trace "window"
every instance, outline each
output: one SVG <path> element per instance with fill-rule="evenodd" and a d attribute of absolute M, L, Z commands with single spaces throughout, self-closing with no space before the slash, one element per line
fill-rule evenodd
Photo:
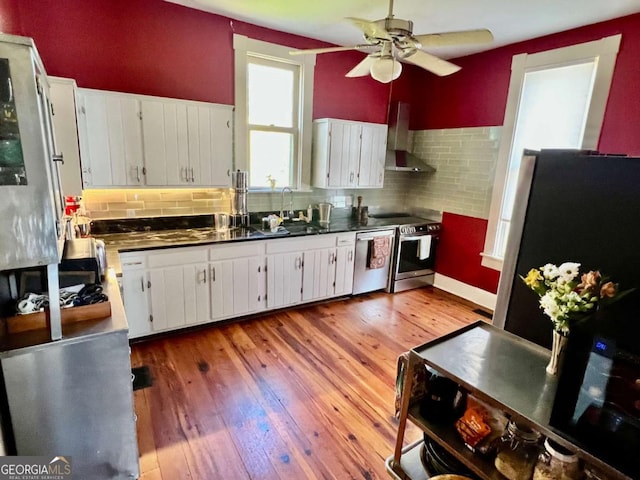
<path fill-rule="evenodd" d="M 252 190 L 285 187 L 300 189 L 308 188 L 310 178 L 313 77 L 315 55 L 293 57 L 288 54 L 291 48 L 250 39 L 239 35 L 234 35 L 236 116 L 235 149 L 236 168 L 249 170 L 249 185 Z"/>
<path fill-rule="evenodd" d="M 511 220 L 522 155 L 525 149 L 538 150 L 544 148 L 572 148 L 597 149 L 598 141 L 617 53 L 620 41 L 620 34 L 600 40 L 531 55 L 523 54 L 514 56 L 503 130 L 496 171 L 489 222 L 482 264 L 498 270 L 502 267 Z"/>

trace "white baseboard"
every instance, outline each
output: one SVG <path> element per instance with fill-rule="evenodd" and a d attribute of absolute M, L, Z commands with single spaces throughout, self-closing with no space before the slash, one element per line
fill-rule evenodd
<path fill-rule="evenodd" d="M 459 281 L 441 274 L 435 273 L 434 284 L 435 287 L 463 298 L 479 305 L 492 311 L 495 310 L 497 295 Z"/>

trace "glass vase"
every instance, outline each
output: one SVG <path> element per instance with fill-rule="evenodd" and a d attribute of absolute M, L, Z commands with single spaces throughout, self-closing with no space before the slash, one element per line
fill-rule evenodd
<path fill-rule="evenodd" d="M 548 364 L 546 367 L 547 374 L 552 375 L 557 375 L 561 366 L 568 341 L 568 336 L 554 330 L 553 333 L 551 356 Z"/>

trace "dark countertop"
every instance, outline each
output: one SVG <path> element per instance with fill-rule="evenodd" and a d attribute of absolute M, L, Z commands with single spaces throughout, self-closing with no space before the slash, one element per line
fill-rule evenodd
<path fill-rule="evenodd" d="M 118 275 L 122 273 L 118 253 L 204 245 L 221 244 L 242 241 L 250 241 L 277 238 L 286 238 L 333 233 L 370 231 L 393 228 L 405 222 L 400 218 L 369 218 L 365 224 L 356 221 L 349 217 L 339 217 L 334 219 L 327 225 L 316 222 L 307 223 L 294 221 L 284 223 L 279 231 L 275 233 L 262 229 L 260 225 L 256 225 L 246 228 L 236 228 L 225 231 L 217 231 L 212 227 L 167 229 L 143 231 L 131 231 L 120 233 L 95 233 L 95 237 L 104 241 L 106 246 L 108 266 L 114 269 Z"/>

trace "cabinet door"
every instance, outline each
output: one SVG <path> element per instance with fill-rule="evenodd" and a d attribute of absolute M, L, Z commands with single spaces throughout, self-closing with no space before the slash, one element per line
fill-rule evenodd
<path fill-rule="evenodd" d="M 358 187 L 382 187 L 384 178 L 384 168 L 386 152 L 387 129 L 386 125 L 370 124 L 363 124 L 362 126 L 358 181 Z"/>
<path fill-rule="evenodd" d="M 232 158 L 232 132 L 231 128 L 232 112 L 230 107 L 199 105 L 188 105 L 187 112 L 189 155 L 188 180 L 190 184 L 200 186 L 230 186 L 231 182 L 230 174 Z"/>
<path fill-rule="evenodd" d="M 135 338 L 146 335 L 151 333 L 151 328 L 149 308 L 147 292 L 147 280 L 145 270 L 128 270 L 123 268 L 122 277 L 123 301 L 129 327 L 129 338 Z"/>
<path fill-rule="evenodd" d="M 269 255 L 267 259 L 267 308 L 275 308 L 295 304 L 300 302 L 302 298 L 303 264 L 303 255 L 297 252 L 295 253 L 289 253 Z"/>
<path fill-rule="evenodd" d="M 353 244 L 348 246 L 341 246 L 337 247 L 335 270 L 335 288 L 334 293 L 336 296 L 341 295 L 347 295 L 352 293 L 353 289 L 354 261 L 354 248 Z"/>
<path fill-rule="evenodd" d="M 233 108 L 228 106 L 209 106 L 211 135 L 211 150 L 212 158 L 211 181 L 209 185 L 214 186 L 231 187 L 231 172 L 233 168 Z"/>
<path fill-rule="evenodd" d="M 264 257 L 251 257 L 233 260 L 233 276 L 232 280 L 233 290 L 233 316 L 243 315 L 263 310 L 265 306 L 265 287 L 266 278 L 264 270 Z"/>
<path fill-rule="evenodd" d="M 106 93 L 79 89 L 79 125 L 81 160 L 83 171 L 83 186 L 135 186 L 145 184 L 144 177 L 142 150 L 142 138 L 139 101 L 133 96 Z"/>
<path fill-rule="evenodd" d="M 109 138 L 107 126 L 107 113 L 106 101 L 103 95 L 94 94 L 78 89 L 78 125 L 83 184 L 84 188 L 114 185 L 113 181 L 110 157 Z"/>
<path fill-rule="evenodd" d="M 208 269 L 207 265 L 188 265 L 183 267 L 184 302 L 185 324 L 194 324 L 208 321 L 210 318 L 209 280 Z"/>
<path fill-rule="evenodd" d="M 328 184 L 328 188 L 341 187 L 353 187 L 357 185 L 358 166 L 360 153 L 360 138 L 361 128 L 360 124 L 348 122 L 340 122 L 330 121 L 330 127 L 329 140 L 330 144 L 329 149 Z"/>
<path fill-rule="evenodd" d="M 302 297 L 302 301 L 309 301 L 333 296 L 334 292 L 335 268 L 336 254 L 334 248 L 304 252 L 303 288 Z"/>
<path fill-rule="evenodd" d="M 145 184 L 145 174 L 143 156 L 140 103 L 138 99 L 131 96 L 119 95 L 110 99 L 108 106 L 108 114 L 113 127 L 110 131 L 110 141 L 113 146 L 111 159 L 112 164 L 119 165 L 123 163 L 118 156 L 114 157 L 113 152 L 122 150 L 122 154 L 124 158 L 124 183 L 120 183 L 120 176 L 117 185 L 138 186 Z M 111 139 L 112 129 L 114 134 Z"/>
<path fill-rule="evenodd" d="M 153 269 L 148 271 L 148 287 L 150 302 L 150 311 L 152 318 L 152 329 L 155 331 L 161 331 L 181 327 L 186 324 L 185 294 L 185 284 L 182 266 L 174 266 L 160 269 Z"/>
<path fill-rule="evenodd" d="M 210 293 L 210 317 L 213 321 L 233 316 L 234 310 L 234 271 L 233 261 L 224 261 L 214 262 L 209 264 Z M 247 289 L 245 284 L 244 289 Z"/>
<path fill-rule="evenodd" d="M 53 122 L 57 147 L 64 158 L 64 162 L 60 168 L 62 190 L 65 195 L 82 196 L 82 185 L 79 144 L 77 125 L 78 121 L 76 114 L 76 85 L 74 80 L 62 78 L 49 77 L 51 101 L 53 105 Z"/>
<path fill-rule="evenodd" d="M 189 163 L 186 106 L 183 102 L 141 99 L 143 139 L 147 186 L 173 186 L 184 185 L 188 183 L 187 171 Z"/>

